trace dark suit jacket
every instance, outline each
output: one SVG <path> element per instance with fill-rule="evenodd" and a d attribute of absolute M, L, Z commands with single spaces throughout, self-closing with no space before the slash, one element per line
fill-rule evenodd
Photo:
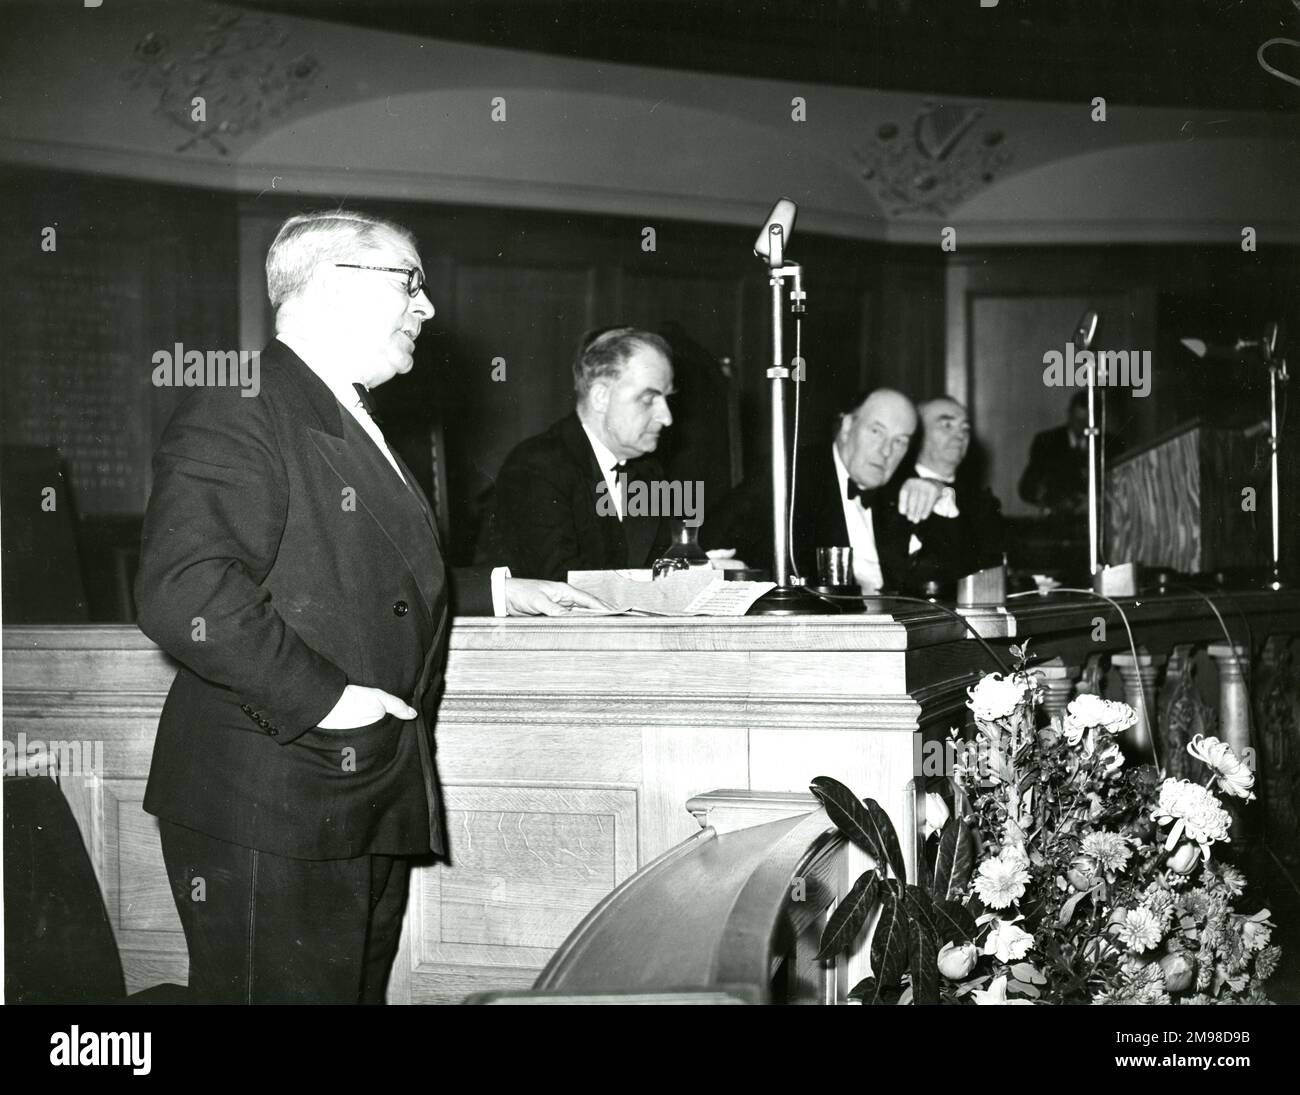
<path fill-rule="evenodd" d="M 433 755 L 432 725 L 445 652 L 449 611 L 448 582 L 430 509 L 408 468 L 409 490 L 360 426 L 300 358 L 276 341 L 261 356 L 261 394 L 245 399 L 236 388 L 196 389 L 181 403 L 163 436 L 154 461 L 154 487 L 145 518 L 136 594 L 140 628 L 181 664 L 161 715 L 144 808 L 165 819 L 238 845 L 306 859 L 349 858 L 369 853 L 414 854 L 445 850 Z M 413 721 L 389 717 L 354 730 L 317 729 L 348 683 L 379 687 L 406 700 L 420 713 Z M 465 574 L 462 611 L 491 610 L 487 575 Z"/>
<path fill-rule="evenodd" d="M 881 515 L 887 527 L 877 530 L 878 541 L 883 537 L 888 543 L 894 590 L 911 595 L 921 595 L 927 582 L 938 582 L 942 597 L 954 599 L 958 579 L 979 569 L 1001 564 L 1005 540 L 1000 504 L 993 493 L 959 472 L 953 486 L 958 513 L 955 518 L 933 513 L 918 525 L 907 521 L 894 506 Z M 891 483 L 894 499 L 907 479 L 917 477 L 915 462 L 909 459 L 900 466 Z M 921 544 L 916 552 L 908 552 L 913 536 Z"/>
<path fill-rule="evenodd" d="M 513 576 L 563 581 L 570 570 L 650 567 L 668 543 L 668 521 L 654 516 L 628 516 L 621 522 L 612 510 L 602 516 L 598 507 L 605 480 L 576 412 L 515 447 L 504 461 L 496 482 L 493 524 L 489 537 L 494 556 L 510 567 Z M 652 455 L 628 464 L 629 481 L 663 479 L 662 467 Z"/>
<path fill-rule="evenodd" d="M 1070 443 L 1068 426 L 1064 425 L 1036 434 L 1032 442 L 1029 461 L 1018 484 L 1019 495 L 1028 504 L 1052 508 L 1068 508 L 1086 497 L 1088 482 L 1087 447 L 1074 449 Z M 1118 457 L 1124 450 L 1123 439 L 1116 435 L 1108 435 L 1105 439 L 1105 453 L 1108 460 Z"/>
<path fill-rule="evenodd" d="M 946 588 L 966 573 L 1000 561 L 1002 546 L 1000 510 L 991 494 L 957 486 L 959 519 L 932 516 L 919 525 L 910 523 L 897 509 L 898 495 L 905 480 L 915 475 L 915 464 L 908 463 L 872 498 L 872 523 L 885 591 L 919 595 L 926 580 L 938 580 Z M 799 572 L 811 582 L 816 581 L 816 547 L 849 545 L 849 537 L 829 442 L 800 449 L 795 475 L 796 489 L 792 554 Z M 710 548 L 736 547 L 738 555 L 752 566 L 772 568 L 771 503 L 770 477 L 763 476 L 740 486 L 724 503 L 716 517 L 707 518 L 702 541 Z M 914 554 L 908 551 L 913 534 L 921 541 L 922 549 Z"/>
<path fill-rule="evenodd" d="M 829 442 L 800 448 L 795 469 L 795 497 L 794 526 L 791 552 L 798 572 L 811 583 L 816 581 L 816 548 L 820 546 L 846 546 L 850 543 Z M 749 478 L 732 492 L 716 512 L 707 514 L 701 541 L 709 548 L 737 548 L 737 556 L 751 566 L 773 570 L 773 555 L 770 474 Z M 873 501 L 873 522 L 885 582 L 902 562 L 896 547 L 897 531 L 891 525 L 883 537 L 878 515 L 897 500 L 897 487 L 889 483 Z"/>

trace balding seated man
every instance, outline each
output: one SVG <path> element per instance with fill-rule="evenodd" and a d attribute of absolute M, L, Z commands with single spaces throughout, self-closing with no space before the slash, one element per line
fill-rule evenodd
<path fill-rule="evenodd" d="M 864 593 L 917 592 L 909 550 L 914 533 L 929 519 L 935 506 L 945 494 L 945 484 L 917 477 L 896 477 L 917 427 L 917 413 L 908 397 L 889 389 L 877 389 L 841 415 L 835 440 L 809 446 L 799 451 L 795 476 L 795 504 L 791 552 L 799 574 L 815 584 L 817 547 L 845 546 L 852 547 L 854 578 Z M 762 477 L 741 485 L 719 509 L 717 517 L 706 517 L 703 540 L 711 548 L 732 548 L 750 566 L 772 569 L 771 479 Z"/>

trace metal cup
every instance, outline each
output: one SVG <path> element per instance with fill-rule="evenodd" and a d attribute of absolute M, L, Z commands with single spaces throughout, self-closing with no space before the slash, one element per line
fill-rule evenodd
<path fill-rule="evenodd" d="M 854 583 L 853 571 L 852 548 L 844 546 L 816 547 L 816 557 L 818 581 L 821 586 L 846 586 Z"/>

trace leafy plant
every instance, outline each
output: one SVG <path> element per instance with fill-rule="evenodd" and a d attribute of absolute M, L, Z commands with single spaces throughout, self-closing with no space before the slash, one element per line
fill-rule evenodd
<path fill-rule="evenodd" d="M 901 982 L 907 977 L 912 998 L 919 1003 L 938 1003 L 940 995 L 937 955 L 945 945 L 957 942 L 974 944 L 977 928 L 974 917 L 961 900 L 973 870 L 974 854 L 969 830 L 962 818 L 950 817 L 941 832 L 934 870 L 923 886 L 908 881 L 898 836 L 885 810 L 873 799 L 858 800 L 849 787 L 830 777 L 818 776 L 810 786 L 841 833 L 875 860 L 877 864 L 859 877 L 836 908 L 823 931 L 818 958 L 825 961 L 851 948 L 874 911 L 879 910 L 871 946 L 872 975 L 853 987 L 848 996 L 871 1004 L 899 999 Z"/>

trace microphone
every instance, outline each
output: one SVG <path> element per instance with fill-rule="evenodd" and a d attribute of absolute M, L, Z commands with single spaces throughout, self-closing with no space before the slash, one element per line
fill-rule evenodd
<path fill-rule="evenodd" d="M 1073 337 L 1073 341 L 1077 349 L 1089 350 L 1096 333 L 1099 318 L 1097 311 L 1087 311 L 1081 316 Z"/>
<path fill-rule="evenodd" d="M 1280 330 L 1278 322 L 1271 322 L 1265 325 L 1261 338 L 1253 340 L 1239 338 L 1232 344 L 1208 342 L 1199 338 L 1181 338 L 1180 343 L 1198 358 L 1221 361 L 1251 361 L 1256 351 L 1265 364 L 1271 364 L 1276 356 Z"/>
<path fill-rule="evenodd" d="M 756 240 L 753 249 L 755 256 L 764 259 L 772 270 L 784 265 L 784 247 L 790 237 L 797 214 L 797 206 L 791 199 L 781 198 L 775 203 Z"/>

